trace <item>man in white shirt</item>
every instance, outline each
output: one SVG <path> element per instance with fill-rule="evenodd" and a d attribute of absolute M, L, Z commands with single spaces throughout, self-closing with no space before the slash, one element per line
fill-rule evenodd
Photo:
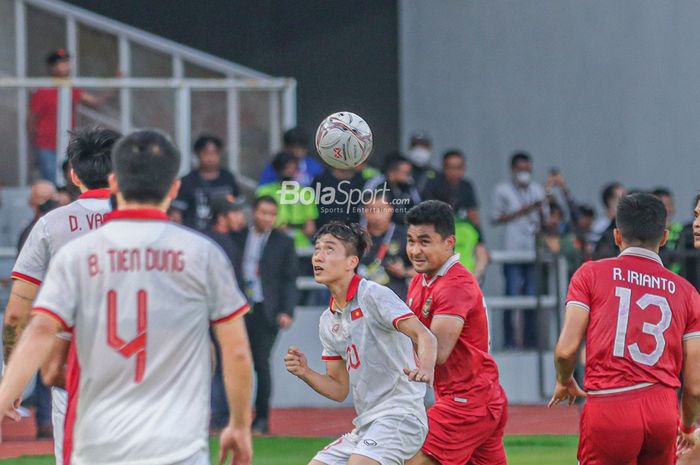
<path fill-rule="evenodd" d="M 326 374 L 321 374 L 309 368 L 304 354 L 297 347 L 290 347 L 284 359 L 287 369 L 324 397 L 341 402 L 346 398 L 351 387 L 357 416 L 353 422 L 355 429 L 332 443 L 314 456 L 309 465 L 342 465 L 349 463 L 356 465 L 401 465 L 419 451 L 427 434 L 427 418 L 423 401 L 426 384 L 432 386 L 437 350 L 436 339 L 399 297 L 386 287 L 364 279 L 355 273 L 368 244 L 367 233 L 356 224 L 329 223 L 318 230 L 312 262 L 315 280 L 327 286 L 332 296 L 329 307 L 321 316 L 319 333 L 323 348 L 322 358 L 326 363 Z"/>
<path fill-rule="evenodd" d="M 18 420 L 13 404 L 36 369 L 49 357 L 56 334 L 63 329 L 73 333 L 66 386 L 69 394 L 64 461 L 74 465 L 199 465 L 209 464 L 207 425 L 211 371 L 209 335 L 210 322 L 222 348 L 222 363 L 228 399 L 232 412 L 228 426 L 221 433 L 222 462 L 231 450 L 236 464 L 250 465 L 252 452 L 250 431 L 251 355 L 242 315 L 248 310 L 247 302 L 235 283 L 234 272 L 224 253 L 208 238 L 169 222 L 165 212 L 180 186 L 176 179 L 181 155 L 167 137 L 156 131 L 138 131 L 122 139 L 113 150 L 114 174 L 109 177 L 110 188 L 117 198 L 118 210 L 108 215 L 104 226 L 63 247 L 53 260 L 33 310 L 34 316 L 12 356 L 0 386 L 0 413 Z"/>

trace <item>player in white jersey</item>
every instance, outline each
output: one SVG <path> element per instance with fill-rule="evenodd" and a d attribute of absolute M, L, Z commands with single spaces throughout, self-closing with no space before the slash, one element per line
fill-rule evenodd
<path fill-rule="evenodd" d="M 309 368 L 304 354 L 297 347 L 290 347 L 285 358 L 286 368 L 323 396 L 340 402 L 346 398 L 351 386 L 357 416 L 354 421 L 355 429 L 329 445 L 314 457 L 309 465 L 375 465 L 399 465 L 417 453 L 422 445 L 428 430 L 424 404 L 425 384 L 432 385 L 437 349 L 436 339 L 399 297 L 386 287 L 363 279 L 355 273 L 360 259 L 368 245 L 367 233 L 356 224 L 329 223 L 317 232 L 312 262 L 315 280 L 326 285 L 333 294 L 329 307 L 321 316 L 319 331 L 323 349 L 322 359 L 326 362 L 326 374 L 321 374 Z"/>
<path fill-rule="evenodd" d="M 203 465 L 209 463 L 207 427 L 211 376 L 209 330 L 211 322 L 222 349 L 222 367 L 231 414 L 230 422 L 221 435 L 222 462 L 229 451 L 235 453 L 231 463 L 249 465 L 251 461 L 250 413 L 252 365 L 243 316 L 248 306 L 235 281 L 233 270 L 222 250 L 204 236 L 169 222 L 165 211 L 177 192 L 180 182 L 175 180 L 180 164 L 180 154 L 166 136 L 154 131 L 138 131 L 122 139 L 113 149 L 114 174 L 110 176 L 110 187 L 117 197 L 118 210 L 108 215 L 104 226 L 64 246 L 53 259 L 33 310 L 34 315 L 12 356 L 0 386 L 0 412 L 17 420 L 12 404 L 38 366 L 48 357 L 56 332 L 70 329 L 73 333 L 67 383 L 69 395 L 64 456 L 74 465 Z"/>
<path fill-rule="evenodd" d="M 74 132 L 66 152 L 72 167 L 71 172 L 72 181 L 82 191 L 79 199 L 65 206 L 55 209 L 39 219 L 32 229 L 13 267 L 12 276 L 14 282 L 5 314 L 5 322 L 3 338 L 6 363 L 22 330 L 28 321 L 32 303 L 45 276 L 52 257 L 68 242 L 100 226 L 103 221 L 103 216 L 111 210 L 108 177 L 111 171 L 111 148 L 122 135 L 109 129 L 95 128 Z M 42 378 L 47 385 L 58 386 L 52 388 L 52 417 L 56 465 L 62 465 L 63 432 L 67 395 L 62 388 L 64 379 L 63 363 L 70 339 L 70 333 L 62 333 L 56 341 L 51 360 L 42 368 Z"/>

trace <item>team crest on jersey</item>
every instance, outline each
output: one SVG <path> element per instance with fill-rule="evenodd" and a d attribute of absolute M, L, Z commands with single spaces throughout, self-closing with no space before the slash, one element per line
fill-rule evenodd
<path fill-rule="evenodd" d="M 426 317 L 428 316 L 430 312 L 430 308 L 432 301 L 432 297 L 428 297 L 423 307 L 422 312 L 423 316 Z"/>

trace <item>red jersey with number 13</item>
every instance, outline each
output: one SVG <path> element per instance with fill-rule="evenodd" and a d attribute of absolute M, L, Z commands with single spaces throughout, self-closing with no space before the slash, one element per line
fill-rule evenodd
<path fill-rule="evenodd" d="M 629 388 L 647 383 L 660 384 L 675 388 L 680 386 L 679 376 L 682 368 L 682 340 L 700 337 L 700 299 L 694 287 L 684 279 L 666 269 L 657 254 L 646 249 L 630 246 L 618 257 L 584 264 L 572 277 L 567 297 L 567 305 L 575 305 L 591 312 L 586 335 L 585 389 L 592 391 Z"/>

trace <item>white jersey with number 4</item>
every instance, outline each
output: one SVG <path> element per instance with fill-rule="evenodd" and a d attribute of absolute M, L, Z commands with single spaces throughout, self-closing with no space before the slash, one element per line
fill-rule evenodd
<path fill-rule="evenodd" d="M 246 300 L 236 285 L 232 266 L 220 248 L 207 238 L 167 221 L 167 215 L 157 210 L 127 210 L 112 212 L 103 227 L 64 247 L 52 261 L 46 281 L 39 294 L 34 312 L 51 314 L 67 329 L 72 328 L 79 377 L 70 369 L 67 383 L 70 396 L 66 426 L 67 444 L 72 448 L 71 465 L 155 465 L 176 463 L 207 451 L 210 381 L 210 363 L 209 326 L 241 316 L 247 309 Z"/>
<path fill-rule="evenodd" d="M 379 417 L 403 413 L 412 414 L 427 426 L 427 421 L 423 400 L 426 388 L 425 384 L 410 381 L 403 371 L 404 367 L 413 370 L 416 366 L 416 358 L 411 339 L 397 330 L 398 321 L 415 316 L 402 300 L 388 288 L 355 275 L 352 280 L 346 297 L 347 305 L 343 310 L 333 310 L 333 300 L 321 317 L 319 331 L 323 349 L 322 359 L 326 361 L 344 360 L 348 371 L 357 418 L 352 422 L 359 430 Z"/>
<path fill-rule="evenodd" d="M 111 192 L 107 189 L 94 189 L 83 192 L 77 200 L 65 206 L 52 210 L 40 218 L 33 227 L 19 254 L 12 271 L 12 278 L 29 282 L 38 286 L 43 282 L 51 260 L 65 244 L 101 226 L 105 215 L 111 210 L 109 199 Z M 64 389 L 53 387 L 52 392 L 52 419 L 56 465 L 63 465 L 64 422 L 67 404 L 67 395 Z M 70 333 L 62 333 L 60 337 L 70 339 Z"/>

